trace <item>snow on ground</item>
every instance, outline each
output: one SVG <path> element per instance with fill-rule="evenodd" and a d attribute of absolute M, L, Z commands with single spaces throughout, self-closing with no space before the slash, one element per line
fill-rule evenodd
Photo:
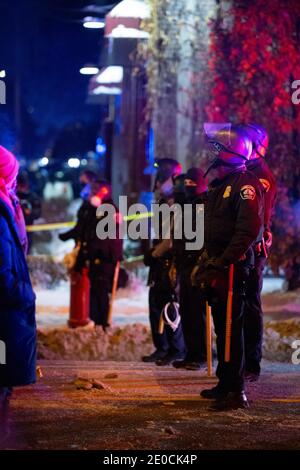
<path fill-rule="evenodd" d="M 139 360 L 142 355 L 152 352 L 152 344 L 148 316 L 148 288 L 141 279 L 131 277 L 130 285 L 126 288 L 118 290 L 113 311 L 113 326 L 108 332 L 104 333 L 101 328 L 96 330 L 79 328 L 74 331 L 66 326 L 69 315 L 69 282 L 62 282 L 53 290 L 37 289 L 37 320 L 39 328 L 38 345 L 39 358 L 56 359 L 63 358 L 89 360 L 108 360 L 127 361 Z M 263 355 L 266 359 L 289 362 L 294 351 L 292 347 L 293 341 L 300 338 L 300 290 L 293 292 L 286 292 L 282 290 L 283 284 L 281 279 L 271 279 L 267 278 L 265 284 L 263 299 L 263 305 L 265 314 Z"/>
<path fill-rule="evenodd" d="M 113 323 L 117 325 L 121 325 L 137 323 L 148 324 L 148 288 L 142 280 L 136 279 L 130 283 L 129 287 L 118 290 L 114 306 L 113 319 Z M 283 280 L 280 278 L 266 278 L 264 282 L 263 301 L 265 315 L 267 320 L 289 318 L 300 315 L 300 291 L 288 292 L 283 292 Z M 39 326 L 50 326 L 66 324 L 69 313 L 69 297 L 70 295 L 68 282 L 61 282 L 60 285 L 52 290 L 42 289 L 37 289 L 37 321 Z"/>
<path fill-rule="evenodd" d="M 265 277 L 264 280 L 263 289 L 263 293 L 265 294 L 272 293 L 274 292 L 283 290 L 284 283 L 284 279 L 283 278 Z"/>
<path fill-rule="evenodd" d="M 113 313 L 113 323 L 117 325 L 121 325 L 137 323 L 148 324 L 148 288 L 136 279 L 129 287 L 117 290 Z M 38 326 L 45 326 L 66 324 L 69 316 L 69 306 L 70 288 L 68 282 L 61 282 L 59 286 L 52 290 L 40 289 L 36 290 L 37 300 L 37 320 Z"/>

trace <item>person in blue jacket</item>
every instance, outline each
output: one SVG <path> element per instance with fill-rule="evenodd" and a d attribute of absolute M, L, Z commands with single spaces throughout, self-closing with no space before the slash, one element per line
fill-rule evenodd
<path fill-rule="evenodd" d="M 0 405 L 4 404 L 8 399 L 13 387 L 26 385 L 34 383 L 36 379 L 36 333 L 35 310 L 35 296 L 31 283 L 25 256 L 27 247 L 26 231 L 23 214 L 16 193 L 16 180 L 19 168 L 19 164 L 12 153 L 0 145 L 0 347 Z"/>

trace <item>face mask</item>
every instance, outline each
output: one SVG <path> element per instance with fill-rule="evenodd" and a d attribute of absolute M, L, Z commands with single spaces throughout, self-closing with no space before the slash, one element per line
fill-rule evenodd
<path fill-rule="evenodd" d="M 198 189 L 197 186 L 186 186 L 185 189 L 185 193 L 187 198 L 192 198 L 196 196 L 197 196 L 198 193 L 197 190 Z"/>

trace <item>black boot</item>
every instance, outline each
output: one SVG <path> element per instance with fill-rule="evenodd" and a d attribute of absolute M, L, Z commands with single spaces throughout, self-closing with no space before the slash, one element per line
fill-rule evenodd
<path fill-rule="evenodd" d="M 182 355 L 178 354 L 179 353 L 175 354 L 169 353 L 164 357 L 156 360 L 155 363 L 158 366 L 165 366 L 173 364 L 176 360 L 176 362 L 181 361 L 183 360 Z"/>
<path fill-rule="evenodd" d="M 153 363 L 157 361 L 159 359 L 163 359 L 167 354 L 167 352 L 157 350 L 152 353 L 152 354 L 145 356 L 142 357 L 142 361 L 146 363 Z"/>
<path fill-rule="evenodd" d="M 259 379 L 260 375 L 259 373 L 255 373 L 250 371 L 245 371 L 244 377 L 245 381 L 250 382 L 257 382 Z"/>
<path fill-rule="evenodd" d="M 172 366 L 177 369 L 185 369 L 187 364 L 189 363 L 184 359 L 182 360 L 177 360 L 172 363 Z"/>
<path fill-rule="evenodd" d="M 202 398 L 214 400 L 218 400 L 223 398 L 227 396 L 228 392 L 223 391 L 219 385 L 216 385 L 216 386 L 210 389 L 205 389 L 200 392 L 200 395 Z"/>
<path fill-rule="evenodd" d="M 212 409 L 212 410 L 217 411 L 225 411 L 241 409 L 245 409 L 249 408 L 249 403 L 247 399 L 246 395 L 244 391 L 239 391 L 241 392 L 229 392 L 225 397 L 217 399 L 215 403 L 213 404 Z"/>
<path fill-rule="evenodd" d="M 186 369 L 192 371 L 200 370 L 201 369 L 201 365 L 203 365 L 203 362 L 202 364 L 199 362 L 196 361 L 192 362 L 188 362 L 186 365 Z"/>

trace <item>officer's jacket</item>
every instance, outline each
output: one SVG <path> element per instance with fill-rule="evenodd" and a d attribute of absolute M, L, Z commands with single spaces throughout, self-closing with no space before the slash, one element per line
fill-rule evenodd
<path fill-rule="evenodd" d="M 193 268 L 197 261 L 199 257 L 199 250 L 186 250 L 186 243 L 192 243 L 196 240 L 185 239 L 184 226 L 183 224 L 182 231 L 183 237 L 179 239 L 173 241 L 173 245 L 176 265 L 179 270 L 184 270 Z M 202 211 L 207 196 L 205 192 L 201 194 L 193 197 L 187 198 L 186 197 L 185 204 L 190 204 L 192 207 L 192 229 L 194 233 L 197 228 L 196 219 L 200 210 Z"/>
<path fill-rule="evenodd" d="M 82 203 L 77 215 L 78 219 L 75 227 L 64 234 L 64 240 L 75 239 L 76 243 L 80 243 L 81 247 L 78 259 L 78 268 L 86 261 L 92 262 L 95 260 L 103 262 L 114 263 L 122 259 L 122 247 L 123 243 L 121 237 L 117 237 L 116 239 L 99 239 L 97 235 L 97 225 L 100 219 L 96 216 L 97 209 L 88 202 L 86 201 Z M 118 215 L 118 209 L 111 199 L 105 202 L 114 206 Z"/>
<path fill-rule="evenodd" d="M 174 255 L 173 252 L 171 239 L 167 239 L 157 238 L 152 241 L 153 248 L 144 255 L 144 264 L 150 267 L 148 281 L 148 285 L 162 286 L 166 291 L 171 289 L 171 284 L 169 276 L 169 271 L 171 267 Z M 162 199 L 156 202 L 159 204 L 164 204 L 173 205 L 173 198 L 167 199 Z M 159 235 L 161 238 L 162 232 L 162 228 L 165 223 L 171 223 L 170 228 L 172 231 L 172 221 L 168 221 L 162 220 L 159 226 Z"/>
<path fill-rule="evenodd" d="M 216 181 L 209 189 L 205 203 L 204 220 L 204 245 L 209 257 L 218 257 L 226 265 L 236 262 L 246 257 L 249 251 L 251 246 L 257 238 L 263 224 L 263 204 L 262 187 L 256 176 L 246 170 L 244 171 L 237 170 L 220 181 Z"/>
<path fill-rule="evenodd" d="M 100 262 L 103 266 L 106 263 L 115 263 L 118 261 L 122 260 L 122 251 L 123 241 L 121 237 L 112 238 L 100 239 L 97 234 L 97 226 L 101 218 L 97 216 L 97 209 L 91 205 L 90 206 L 86 220 L 87 224 L 85 230 L 83 231 L 82 244 L 82 249 L 87 255 L 87 259 L 92 263 L 96 261 L 96 263 Z M 112 200 L 108 200 L 104 203 L 113 205 L 116 211 L 118 215 L 118 210 Z"/>
<path fill-rule="evenodd" d="M 247 170 L 255 174 L 260 181 L 263 186 L 264 190 L 264 228 L 270 230 L 271 220 L 274 210 L 275 203 L 277 190 L 276 183 L 273 175 L 269 167 L 264 158 L 257 158 L 259 159 L 250 160 L 247 166 Z"/>

